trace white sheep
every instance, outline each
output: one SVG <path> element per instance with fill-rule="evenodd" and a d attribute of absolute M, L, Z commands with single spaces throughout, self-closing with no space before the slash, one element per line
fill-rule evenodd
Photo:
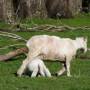
<path fill-rule="evenodd" d="M 86 39 L 83 37 L 75 38 L 77 39 L 73 40 L 69 38 L 61 38 L 57 36 L 41 35 L 35 35 L 37 36 L 33 36 L 30 40 L 28 40 L 27 44 L 26 44 L 29 50 L 27 59 L 23 61 L 23 63 L 19 69 L 17 73 L 20 77 L 21 76 L 27 66 L 28 63 L 35 58 L 40 58 L 42 60 L 46 60 L 57 61 L 57 60 L 61 62 L 62 62 L 62 66 L 63 66 L 61 70 L 56 74 L 61 75 L 66 71 L 67 71 L 67 76 L 71 76 L 70 71 L 70 63 L 73 58 L 73 56 L 74 58 L 78 49 L 83 49 L 85 53 L 87 50 L 87 39 Z"/>

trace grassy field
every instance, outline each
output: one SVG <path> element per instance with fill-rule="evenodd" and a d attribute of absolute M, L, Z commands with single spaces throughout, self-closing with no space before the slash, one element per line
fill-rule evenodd
<path fill-rule="evenodd" d="M 45 78 L 42 77 L 34 78 L 31 79 L 30 77 L 26 76 L 21 77 L 21 78 L 14 75 L 16 74 L 14 74 L 20 66 L 25 57 L 26 56 L 23 55 L 16 57 L 7 62 L 0 62 L 0 90 L 90 90 L 90 60 L 88 59 L 81 59 L 77 58 L 72 61 L 71 64 L 71 71 L 72 77 L 70 78 L 66 76 L 66 74 L 64 74 L 64 75 L 59 77 Z M 45 34 L 52 35 L 56 35 L 60 37 L 65 37 L 74 38 L 78 36 L 87 36 L 88 38 L 88 47 L 90 47 L 90 31 L 88 30 L 85 31 L 79 30 L 75 31 L 59 32 L 17 32 L 18 35 L 20 35 L 25 38 L 28 39 L 32 36 L 35 35 Z M 85 25 L 89 26 L 90 24 L 90 19 L 86 19 L 87 20 L 89 21 L 86 21 L 85 20 L 85 18 L 83 19 L 82 20 L 80 19 L 79 22 L 77 21 L 79 18 L 75 19 L 63 20 L 61 21 L 64 22 L 66 24 L 68 23 L 70 25 L 77 26 L 75 25 L 80 26 Z M 11 38 L 1 37 L 0 35 L 0 48 L 4 46 L 12 44 L 20 43 L 22 44 L 23 42 L 10 39 Z M 45 63 L 50 70 L 52 74 L 53 73 L 54 73 L 60 69 L 61 66 L 62 65 L 57 62 L 45 62 Z M 0 49 L 0 54 L 6 53 L 14 49 L 15 48 L 10 48 L 8 49 L 2 50 Z M 52 23 L 46 22 L 48 20 L 44 20 L 44 23 L 54 24 L 58 20 L 53 20 L 49 21 Z M 40 19 L 39 22 L 39 24 L 43 24 L 43 22 L 40 22 Z M 90 52 L 87 52 L 87 54 L 90 54 Z M 35 24 L 37 21 L 34 20 Z M 61 20 L 59 21 L 58 19 L 59 23 Z M 85 21 L 85 22 L 83 22 L 81 21 Z"/>

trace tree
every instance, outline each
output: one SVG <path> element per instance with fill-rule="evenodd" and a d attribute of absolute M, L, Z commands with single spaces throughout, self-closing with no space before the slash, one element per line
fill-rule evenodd
<path fill-rule="evenodd" d="M 40 18 L 53 17 L 72 17 L 79 13 L 81 11 L 82 7 L 82 0 L 0 0 L 0 13 L 1 11 L 0 15 L 1 19 L 3 17 L 5 21 L 13 22 L 15 18 L 16 17 L 21 18 L 25 18 L 29 17 L 31 18 L 36 17 Z"/>

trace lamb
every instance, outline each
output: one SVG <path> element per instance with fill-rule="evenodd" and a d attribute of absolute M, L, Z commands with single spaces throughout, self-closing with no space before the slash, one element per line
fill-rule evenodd
<path fill-rule="evenodd" d="M 28 63 L 35 58 L 40 58 L 42 60 L 58 61 L 62 62 L 62 69 L 57 72 L 58 77 L 59 76 L 62 75 L 66 70 L 67 72 L 67 76 L 69 77 L 71 76 L 70 71 L 70 63 L 73 58 L 73 56 L 74 58 L 78 49 L 83 49 L 85 53 L 87 50 L 87 39 L 83 37 L 79 37 L 74 40 L 73 40 L 69 38 L 61 38 L 57 36 L 41 35 L 35 35 L 37 36 L 33 36 L 30 40 L 28 40 L 27 44 L 26 44 L 29 50 L 27 59 L 23 61 L 23 62 L 17 73 L 20 77 L 21 76 L 27 66 Z"/>
<path fill-rule="evenodd" d="M 51 77 L 51 74 L 48 69 L 45 65 L 43 61 L 37 58 L 35 59 L 30 61 L 27 67 L 29 71 L 31 71 L 32 72 L 31 77 L 36 77 L 38 74 L 38 72 L 41 76 L 46 77 L 44 76 Z"/>

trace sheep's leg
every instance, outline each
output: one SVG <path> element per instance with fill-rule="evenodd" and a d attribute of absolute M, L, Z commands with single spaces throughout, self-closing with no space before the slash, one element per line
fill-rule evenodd
<path fill-rule="evenodd" d="M 31 77 L 36 77 L 36 76 L 38 73 L 38 68 L 35 68 L 31 75 Z"/>
<path fill-rule="evenodd" d="M 66 57 L 66 64 L 67 76 L 70 77 L 71 77 L 70 70 L 70 62 L 72 59 L 72 57 L 68 56 L 70 57 Z"/>
<path fill-rule="evenodd" d="M 63 63 L 62 65 L 62 69 L 59 71 L 58 71 L 57 75 L 59 76 L 63 74 L 66 70 L 66 63 Z"/>
<path fill-rule="evenodd" d="M 70 70 L 70 61 L 66 61 L 66 63 L 67 75 L 69 77 L 71 77 Z"/>

